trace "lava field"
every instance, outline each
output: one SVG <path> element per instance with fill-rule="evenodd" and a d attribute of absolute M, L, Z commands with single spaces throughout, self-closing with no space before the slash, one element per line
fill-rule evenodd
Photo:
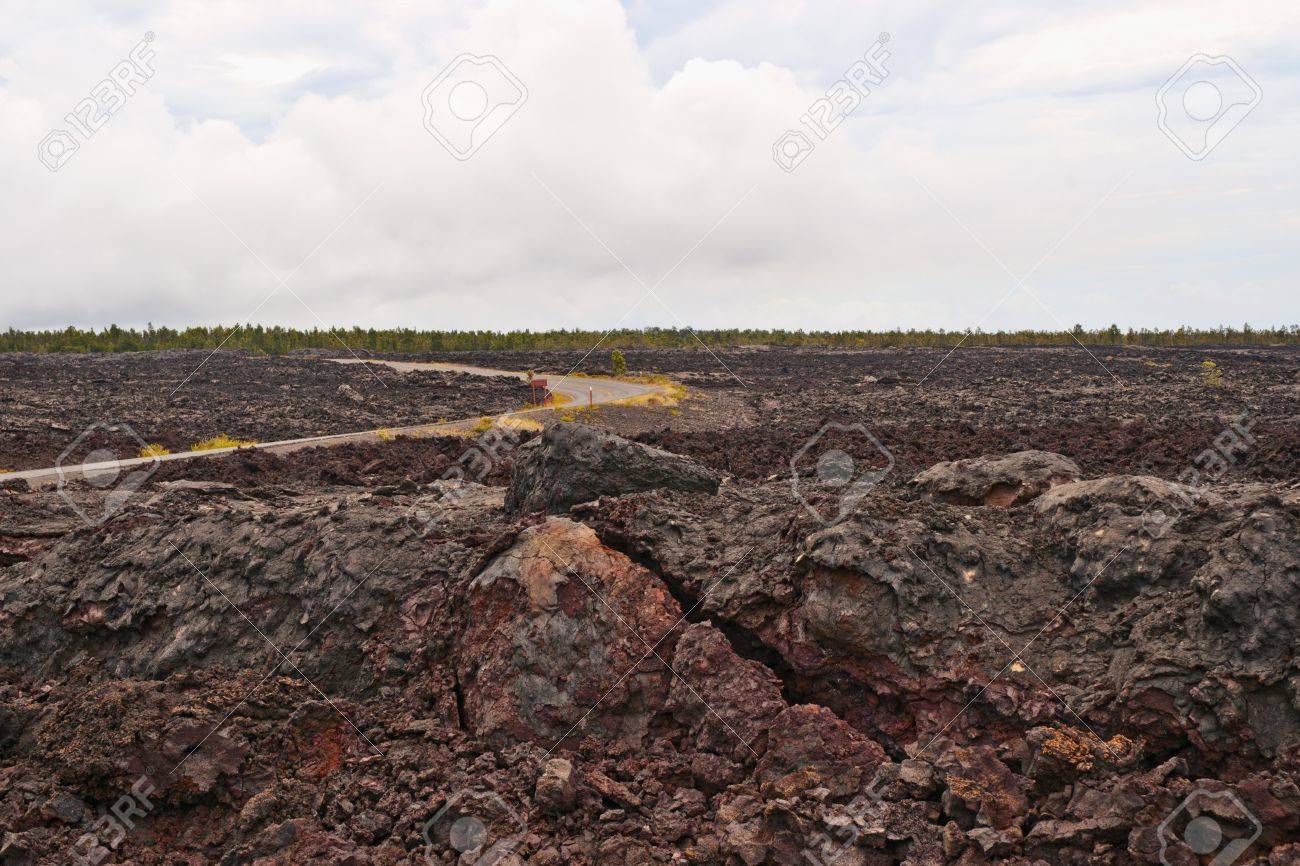
<path fill-rule="evenodd" d="M 1208 864 L 1224 850 L 1249 866 L 1300 864 L 1300 351 L 1288 347 L 1145 349 L 1093 346 L 1055 349 L 626 351 L 631 372 L 668 376 L 688 389 L 677 403 L 554 410 L 540 430 L 493 427 L 472 434 L 166 462 L 135 482 L 33 486 L 0 476 L 0 864 L 296 864 L 510 866 L 1001 864 Z M 260 441 L 507 412 L 528 400 L 521 381 L 328 364 L 309 353 L 273 359 L 220 351 L 174 390 L 207 353 L 138 353 L 116 356 L 0 356 L 0 468 L 48 467 L 86 425 L 114 421 L 174 450 L 217 432 Z M 567 352 L 480 353 L 421 357 L 512 370 L 601 373 L 602 358 Z"/>

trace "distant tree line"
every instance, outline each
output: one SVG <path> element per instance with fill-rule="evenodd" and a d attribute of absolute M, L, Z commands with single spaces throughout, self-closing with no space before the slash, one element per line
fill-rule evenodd
<path fill-rule="evenodd" d="M 916 347 L 1061 346 L 1073 344 L 1164 347 L 1226 345 L 1300 344 L 1300 325 L 1266 328 L 1220 326 L 1212 329 L 1122 330 L 1116 325 L 1100 330 L 1089 330 L 1077 325 L 1070 331 L 947 331 L 943 330 L 815 331 L 773 329 L 707 329 L 666 328 L 622 329 L 608 333 L 588 330 L 514 331 L 430 331 L 410 329 L 303 329 L 250 325 L 174 328 L 148 326 L 141 330 L 113 325 L 97 331 L 69 327 L 62 330 L 22 331 L 11 328 L 0 335 L 0 351 L 89 353 L 177 349 L 211 349 L 218 346 L 274 355 L 307 348 L 410 353 L 482 350 L 588 350 L 604 337 L 604 345 L 625 349 L 654 348 L 700 349 L 702 343 L 711 347 L 768 346 L 856 348 Z"/>

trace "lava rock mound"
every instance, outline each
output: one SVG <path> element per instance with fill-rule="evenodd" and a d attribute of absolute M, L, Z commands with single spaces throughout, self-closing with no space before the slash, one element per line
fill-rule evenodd
<path fill-rule="evenodd" d="M 603 430 L 585 425 L 562 423 L 549 426 L 542 436 L 521 447 L 506 501 L 507 510 L 513 514 L 543 511 L 553 515 L 567 512 L 571 506 L 604 496 L 660 489 L 688 492 L 717 493 L 720 476 L 691 459 L 622 438 Z"/>
<path fill-rule="evenodd" d="M 1037 450 L 1028 450 L 1008 454 L 942 462 L 917 475 L 912 484 L 925 495 L 937 501 L 961 505 L 1011 506 L 1029 501 L 1054 486 L 1079 480 L 1082 474 L 1078 465 L 1072 460 L 1059 454 Z"/>

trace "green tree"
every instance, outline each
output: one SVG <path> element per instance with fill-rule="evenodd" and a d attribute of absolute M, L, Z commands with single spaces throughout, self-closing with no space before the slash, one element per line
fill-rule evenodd
<path fill-rule="evenodd" d="M 611 367 L 614 375 L 619 376 L 626 375 L 627 371 L 627 364 L 625 359 L 620 350 L 615 349 L 611 351 Z"/>

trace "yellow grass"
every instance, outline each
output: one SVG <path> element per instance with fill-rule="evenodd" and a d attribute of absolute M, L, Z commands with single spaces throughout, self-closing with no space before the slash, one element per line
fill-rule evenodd
<path fill-rule="evenodd" d="M 647 394 L 616 401 L 620 405 L 638 406 L 669 407 L 677 405 L 680 401 L 688 396 L 688 391 L 684 386 L 663 375 L 655 374 L 631 375 L 617 377 L 623 381 L 629 381 L 656 386 L 661 389 L 659 392 Z"/>
<path fill-rule="evenodd" d="M 190 450 L 195 451 L 214 450 L 228 448 L 239 448 L 251 446 L 258 444 L 253 440 L 242 440 L 233 438 L 225 434 L 220 434 L 209 439 L 192 444 Z"/>
<path fill-rule="evenodd" d="M 512 415 L 497 417 L 484 416 L 479 418 L 471 428 L 458 427 L 443 432 L 437 435 L 459 436 L 468 438 L 480 436 L 494 427 L 501 427 L 521 431 L 540 431 L 544 428 L 542 424 L 529 418 Z"/>
<path fill-rule="evenodd" d="M 602 404 L 595 405 L 578 405 L 572 407 L 560 416 L 560 420 L 571 423 L 577 420 L 579 416 L 590 414 L 592 415 L 599 414 Z"/>
<path fill-rule="evenodd" d="M 150 443 L 141 448 L 138 456 L 141 458 L 160 457 L 171 453 L 169 449 L 160 444 L 154 443 Z"/>
<path fill-rule="evenodd" d="M 395 438 L 395 434 L 390 430 L 386 428 L 376 430 L 376 434 L 379 439 L 384 442 L 390 442 Z"/>
<path fill-rule="evenodd" d="M 514 416 L 508 416 L 501 418 L 498 422 L 499 426 L 505 427 L 513 430 L 539 432 L 544 429 L 544 424 L 532 419 Z"/>

